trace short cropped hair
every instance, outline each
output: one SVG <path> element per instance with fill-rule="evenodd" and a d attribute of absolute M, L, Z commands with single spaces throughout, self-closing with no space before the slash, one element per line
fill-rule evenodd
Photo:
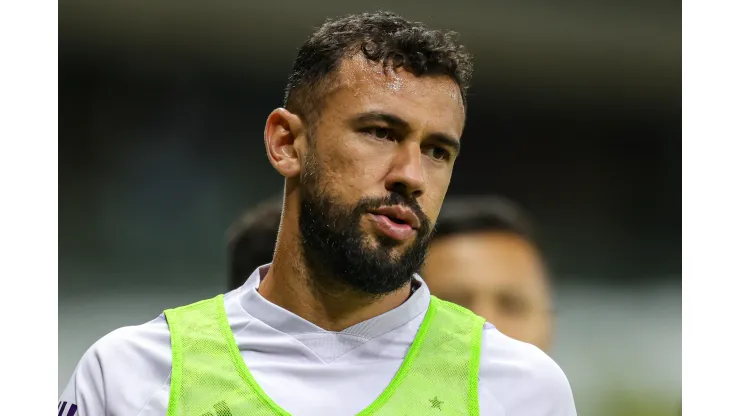
<path fill-rule="evenodd" d="M 430 29 L 421 23 L 409 21 L 394 13 L 379 11 L 371 13 L 354 14 L 327 21 L 314 32 L 299 49 L 285 92 L 284 105 L 286 109 L 306 119 L 310 124 L 320 111 L 324 91 L 328 80 L 344 59 L 361 52 L 369 61 L 382 63 L 383 67 L 394 69 L 402 68 L 417 76 L 440 75 L 451 77 L 460 87 L 464 105 L 466 101 L 466 92 L 470 84 L 473 70 L 472 56 L 456 41 L 457 33 Z"/>

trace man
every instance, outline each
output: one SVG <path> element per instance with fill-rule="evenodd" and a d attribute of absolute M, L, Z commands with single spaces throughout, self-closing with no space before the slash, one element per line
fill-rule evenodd
<path fill-rule="evenodd" d="M 239 288 L 258 266 L 269 264 L 272 260 L 282 213 L 282 194 L 279 198 L 275 197 L 268 199 L 242 215 L 228 230 L 228 242 L 227 246 L 228 256 L 229 279 L 228 283 L 229 291 Z"/>
<path fill-rule="evenodd" d="M 491 196 L 448 197 L 443 206 L 436 224 L 436 233 L 425 264 L 422 275 L 434 295 L 468 308 L 492 323 L 503 333 L 515 339 L 530 343 L 547 352 L 550 345 L 552 325 L 552 309 L 546 268 L 541 255 L 534 242 L 530 223 L 526 215 L 516 204 L 501 197 Z"/>
<path fill-rule="evenodd" d="M 239 290 L 188 306 L 165 311 L 165 315 L 145 325 L 117 330 L 98 341 L 82 359 L 61 401 L 77 405 L 81 415 L 371 415 L 575 415 L 572 394 L 565 375 L 549 357 L 533 346 L 510 339 L 464 308 L 435 299 L 414 272 L 421 267 L 432 229 L 448 187 L 465 120 L 465 93 L 472 70 L 470 56 L 448 35 L 389 13 L 380 12 L 349 16 L 324 23 L 299 50 L 287 90 L 285 106 L 270 113 L 265 126 L 265 144 L 270 163 L 285 178 L 284 209 L 272 264 L 256 270 Z"/>

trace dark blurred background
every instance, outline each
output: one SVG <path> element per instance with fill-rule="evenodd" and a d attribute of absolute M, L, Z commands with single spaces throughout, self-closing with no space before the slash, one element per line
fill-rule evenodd
<path fill-rule="evenodd" d="M 59 3 L 59 363 L 60 392 L 85 349 L 110 329 L 151 320 L 163 309 L 224 291 L 226 283 L 225 229 L 245 209 L 282 190 L 282 179 L 270 166 L 264 153 L 262 132 L 267 114 L 282 103 L 283 91 L 298 46 L 326 17 L 383 8 L 436 27 L 456 30 L 477 58 L 464 143 L 449 192 L 453 194 L 500 193 L 523 204 L 536 218 L 541 241 L 555 276 L 558 317 L 554 357 L 570 377 L 581 415 L 659 415 L 679 401 L 681 385 L 681 2 L 664 0 L 458 1 L 409 2 L 393 6 L 391 1 L 243 2 L 220 0 L 197 2 L 70 0 Z"/>

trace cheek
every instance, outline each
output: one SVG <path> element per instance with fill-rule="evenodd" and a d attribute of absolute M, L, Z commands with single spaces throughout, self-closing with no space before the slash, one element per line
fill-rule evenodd
<path fill-rule="evenodd" d="M 425 192 L 421 198 L 420 203 L 425 213 L 433 223 L 436 221 L 442 206 L 449 184 L 449 175 L 445 178 L 427 178 L 427 187 Z"/>
<path fill-rule="evenodd" d="M 355 138 L 348 138 L 336 141 L 337 146 L 327 146 L 322 152 L 321 156 L 325 185 L 331 186 L 343 194 L 364 194 L 373 183 L 382 182 L 383 173 L 389 164 L 383 158 L 384 153 L 360 142 Z"/>

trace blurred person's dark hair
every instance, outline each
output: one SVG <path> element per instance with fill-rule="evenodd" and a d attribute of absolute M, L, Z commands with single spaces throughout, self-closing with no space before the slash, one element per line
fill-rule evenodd
<path fill-rule="evenodd" d="M 377 12 L 351 15 L 336 19 L 329 19 L 311 35 L 299 50 L 286 89 L 284 105 L 287 110 L 298 115 L 311 125 L 320 111 L 323 97 L 332 81 L 332 76 L 343 59 L 349 58 L 361 52 L 367 60 L 383 64 L 384 69 L 403 69 L 417 76 L 428 75 L 443 75 L 454 79 L 459 86 L 465 104 L 465 95 L 470 83 L 473 69 L 472 58 L 456 41 L 457 33 L 430 29 L 419 22 L 411 22 L 393 13 L 379 11 Z"/>
<path fill-rule="evenodd" d="M 471 196 L 448 196 L 443 205 L 435 227 L 435 239 L 458 234 L 481 232 L 507 232 L 518 236 L 535 245 L 535 238 L 533 224 L 528 213 L 520 206 L 514 202 L 502 196 L 490 195 L 475 195 Z"/>
<path fill-rule="evenodd" d="M 265 201 L 254 208 L 244 213 L 236 222 L 232 224 L 227 233 L 228 240 L 229 290 L 235 289 L 242 285 L 246 279 L 257 267 L 272 262 L 276 241 L 281 219 L 282 207 L 282 195 Z"/>
<path fill-rule="evenodd" d="M 529 212 L 520 205 L 512 200 L 502 195 L 487 195 L 448 196 L 445 200 L 436 224 L 433 237 L 438 239 L 461 234 L 484 232 L 507 233 L 514 235 L 531 244 L 539 253 L 540 258 L 546 267 L 547 260 L 539 244 L 535 225 Z"/>

